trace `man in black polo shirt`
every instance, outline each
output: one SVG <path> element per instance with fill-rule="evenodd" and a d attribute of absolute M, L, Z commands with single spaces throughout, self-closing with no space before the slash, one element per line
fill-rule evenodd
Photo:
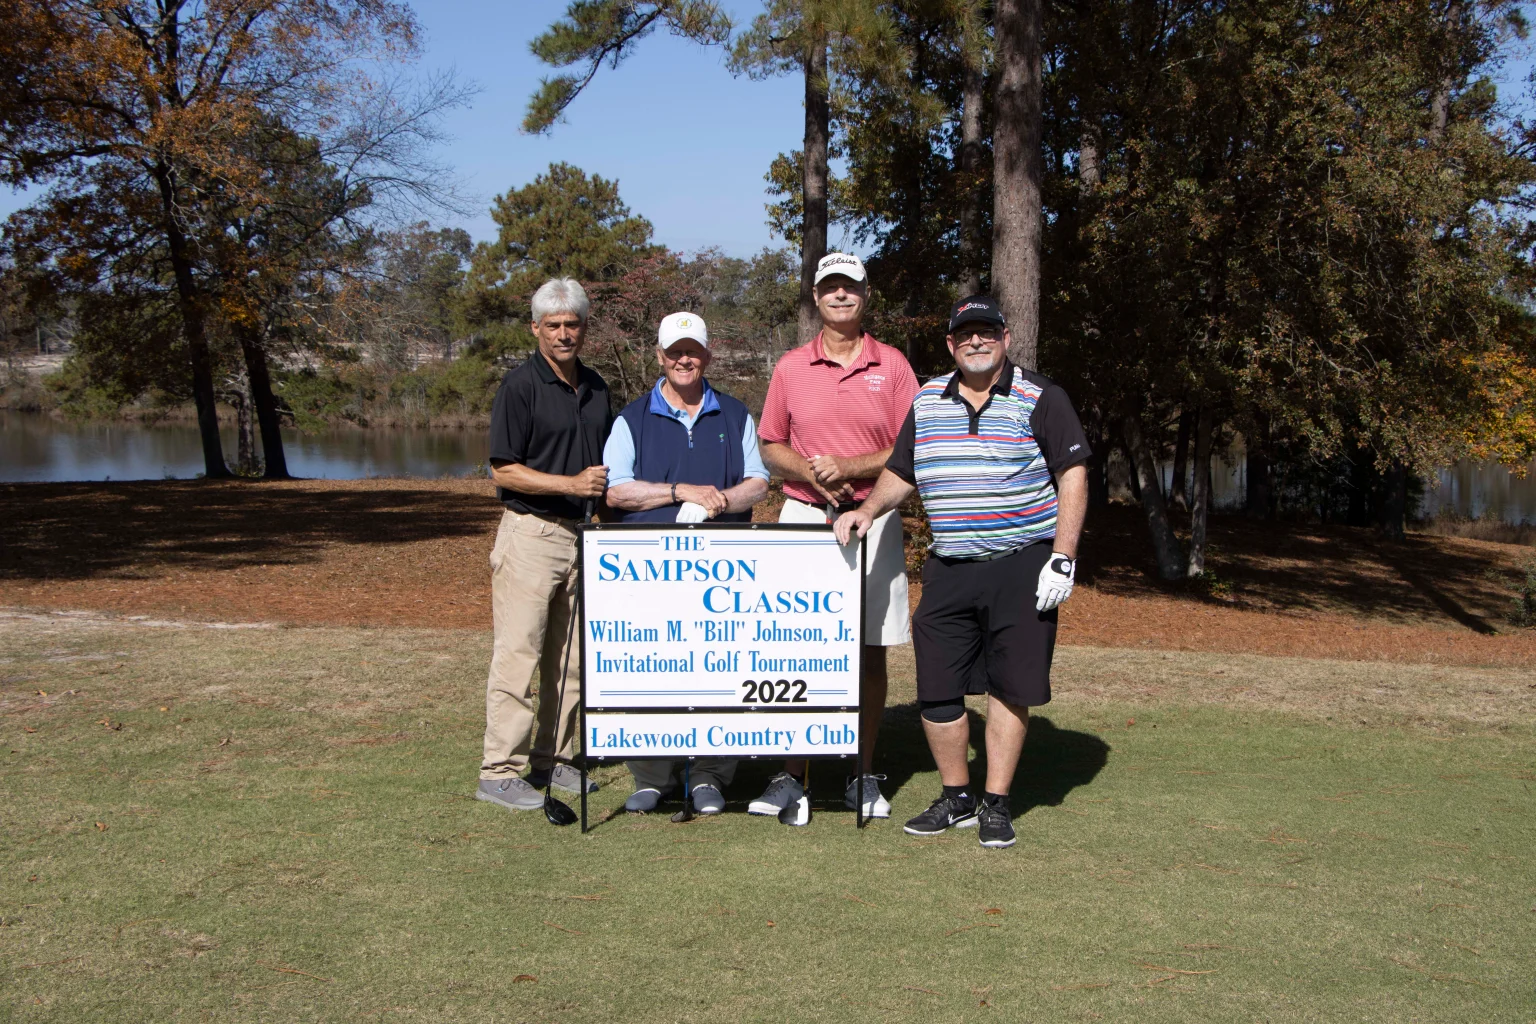
<path fill-rule="evenodd" d="M 605 490 L 607 467 L 600 464 L 604 442 L 612 422 L 608 390 L 601 376 L 579 361 L 589 310 L 589 300 L 578 281 L 563 278 L 547 281 L 532 297 L 533 330 L 539 347 L 523 364 L 505 375 L 493 405 L 489 456 L 491 474 L 505 509 L 491 555 L 494 643 L 487 688 L 486 729 L 477 798 L 512 810 L 540 808 L 545 783 L 579 793 L 580 774 L 571 764 L 580 692 L 577 622 L 577 524 L 590 519 Z M 539 707 L 535 715 L 530 687 L 536 670 L 540 680 Z"/>
<path fill-rule="evenodd" d="M 1071 594 L 1078 543 L 1087 507 L 1087 440 L 1066 393 L 1047 378 L 1011 365 L 1006 356 L 1010 338 L 1000 308 L 989 296 L 973 296 L 955 303 L 946 340 L 958 369 L 921 387 L 875 488 L 858 509 L 841 515 L 834 528 L 841 543 L 865 534 L 874 518 L 897 506 L 916 488 L 929 516 L 934 541 L 922 572 L 923 594 L 913 618 L 918 697 L 925 734 L 938 767 L 943 790 L 927 811 L 906 822 L 906 832 L 923 836 L 977 824 L 983 847 L 1008 847 L 1016 842 L 1007 798 L 1025 739 L 1029 708 L 1050 701 L 1049 673 L 1059 604 Z M 988 693 L 986 732 L 987 777 L 980 805 L 970 789 L 965 695 Z"/>

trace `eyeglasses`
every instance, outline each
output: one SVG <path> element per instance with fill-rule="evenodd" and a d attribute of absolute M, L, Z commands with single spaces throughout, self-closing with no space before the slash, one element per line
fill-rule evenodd
<path fill-rule="evenodd" d="M 955 344 L 988 344 L 1000 342 L 1002 338 L 1002 329 L 997 327 L 982 327 L 968 328 L 962 327 L 952 335 Z"/>

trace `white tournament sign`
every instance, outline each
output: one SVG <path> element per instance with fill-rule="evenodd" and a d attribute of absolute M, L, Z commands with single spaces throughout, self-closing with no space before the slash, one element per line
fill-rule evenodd
<path fill-rule="evenodd" d="M 595 524 L 581 528 L 581 637 L 584 754 L 588 760 L 683 759 L 693 757 L 857 757 L 859 749 L 859 695 L 863 618 L 863 544 L 840 546 L 829 526 L 789 524 Z"/>

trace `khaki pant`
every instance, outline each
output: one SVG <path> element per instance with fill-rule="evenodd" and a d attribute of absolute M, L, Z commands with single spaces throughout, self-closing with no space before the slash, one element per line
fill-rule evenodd
<path fill-rule="evenodd" d="M 480 778 L 496 779 L 521 772 L 531 764 L 541 770 L 572 759 L 580 699 L 580 639 L 577 635 L 577 535 L 572 528 L 507 510 L 502 517 L 491 556 L 494 644 L 487 685 L 486 726 Z M 540 682 L 538 711 L 534 712 L 531 683 L 537 670 Z"/>

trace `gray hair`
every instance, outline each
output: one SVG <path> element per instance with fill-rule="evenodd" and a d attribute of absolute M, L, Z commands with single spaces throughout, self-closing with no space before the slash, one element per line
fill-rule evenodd
<path fill-rule="evenodd" d="M 590 302 L 580 283 L 572 278 L 552 278 L 539 287 L 532 296 L 531 305 L 532 317 L 536 324 L 548 316 L 561 313 L 575 314 L 585 325 L 590 311 Z"/>

